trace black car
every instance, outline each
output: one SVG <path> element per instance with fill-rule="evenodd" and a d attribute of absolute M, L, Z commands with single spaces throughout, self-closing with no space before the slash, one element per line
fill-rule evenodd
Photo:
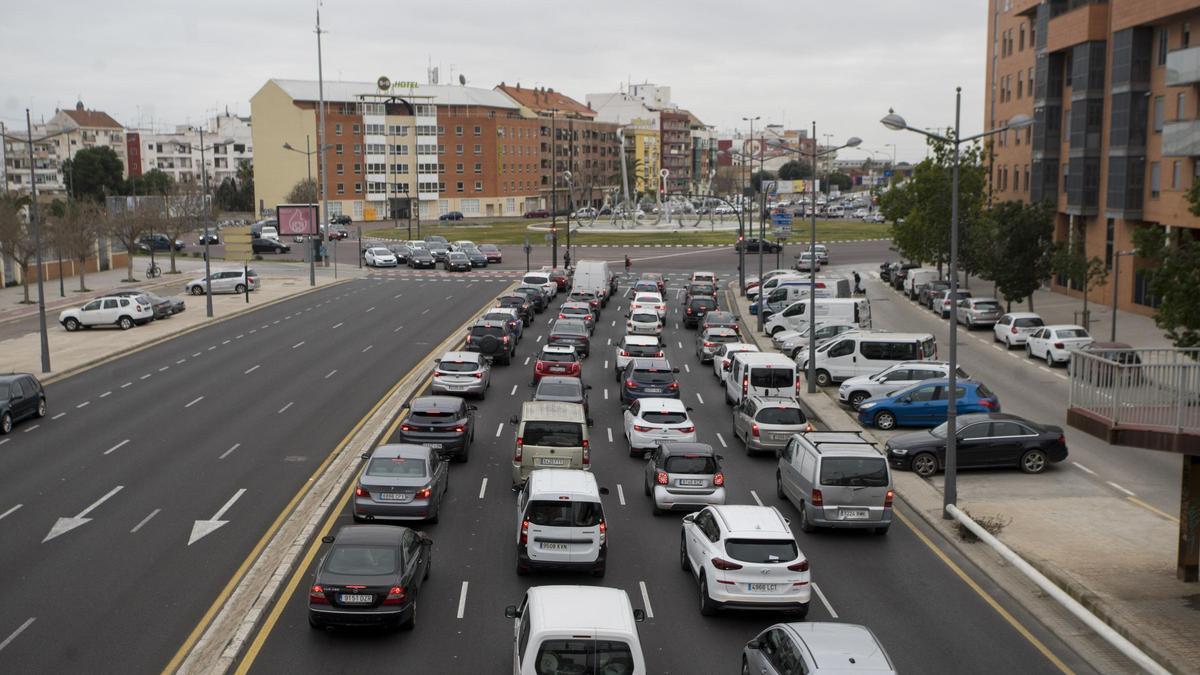
<path fill-rule="evenodd" d="M 475 406 L 467 404 L 463 398 L 455 396 L 426 396 L 413 399 L 406 407 L 408 411 L 399 428 L 399 442 L 425 445 L 443 456 L 451 457 L 457 462 L 466 462 L 474 433 L 474 418 Z"/>
<path fill-rule="evenodd" d="M 999 413 L 961 415 L 957 419 L 957 464 L 959 468 L 1017 467 L 1026 473 L 1042 473 L 1049 463 L 1063 461 L 1069 456 L 1063 431 L 1059 426 L 1039 424 L 1011 414 Z M 893 468 L 913 471 L 923 477 L 931 476 L 944 467 L 947 424 L 943 423 L 933 429 L 897 435 L 889 439 L 884 445 L 889 463 Z"/>
<path fill-rule="evenodd" d="M 702 319 L 706 316 L 708 312 L 716 310 L 718 306 L 715 298 L 710 296 L 701 295 L 693 297 L 687 302 L 683 319 L 683 326 L 691 328 L 696 327 Z"/>
<path fill-rule="evenodd" d="M 472 268 L 486 268 L 489 262 L 488 257 L 481 251 L 477 248 L 473 247 L 466 247 L 461 250 L 462 253 L 466 255 Z"/>
<path fill-rule="evenodd" d="M 172 239 L 163 234 L 152 234 L 139 236 L 136 243 L 137 248 L 143 252 L 158 251 L 169 251 L 173 250 L 178 251 L 183 250 L 185 243 L 177 239 Z"/>
<path fill-rule="evenodd" d="M 385 247 L 396 256 L 398 264 L 407 264 L 410 255 L 412 250 L 407 244 L 393 244 Z"/>
<path fill-rule="evenodd" d="M 548 302 L 541 287 L 535 286 L 526 286 L 522 285 L 514 289 L 514 293 L 522 294 L 528 297 L 534 308 L 535 313 L 541 313 L 546 310 Z"/>
<path fill-rule="evenodd" d="M 444 259 L 443 266 L 446 271 L 470 271 L 472 267 L 470 260 L 465 254 L 457 251 L 449 251 Z"/>
<path fill-rule="evenodd" d="M 311 627 L 374 625 L 412 629 L 416 621 L 418 600 L 423 583 L 428 577 L 431 564 L 432 539 L 417 530 L 389 525 L 348 525 L 340 528 L 336 536 L 326 536 L 323 541 L 331 546 L 319 563 L 309 591 L 308 609 L 309 623 Z"/>
<path fill-rule="evenodd" d="M 580 377 L 544 376 L 539 380 L 532 401 L 557 401 L 581 404 L 584 410 L 585 417 L 589 417 L 589 408 L 587 391 L 591 389 L 591 385 L 585 385 Z"/>
<path fill-rule="evenodd" d="M 349 215 L 342 214 L 330 217 L 330 222 L 337 225 L 346 226 L 350 225 L 353 222 L 351 217 Z"/>
<path fill-rule="evenodd" d="M 206 234 L 202 233 L 198 236 L 197 245 L 203 246 L 206 242 L 211 245 L 216 245 L 220 244 L 220 240 L 219 235 L 215 232 L 209 232 Z"/>
<path fill-rule="evenodd" d="M 477 352 L 490 357 L 502 365 L 510 364 L 516 349 L 516 340 L 511 335 L 506 322 L 501 321 L 479 320 L 469 329 L 465 346 L 466 351 Z"/>
<path fill-rule="evenodd" d="M 276 240 L 264 238 L 256 238 L 252 240 L 252 249 L 253 253 L 286 253 L 290 252 L 290 247 Z"/>
<path fill-rule="evenodd" d="M 41 384 L 33 375 L 24 373 L 0 374 L 0 435 L 10 433 L 15 423 L 29 417 L 46 417 L 47 407 L 45 393 Z"/>
<path fill-rule="evenodd" d="M 407 258 L 407 263 L 410 268 L 416 269 L 425 268 L 432 269 L 436 268 L 437 261 L 430 251 L 426 248 L 422 247 L 412 247 Z"/>
<path fill-rule="evenodd" d="M 547 344 L 553 346 L 572 346 L 581 357 L 586 358 L 590 353 L 590 334 L 586 323 L 579 319 L 557 319 L 553 325 L 547 338 Z"/>
<path fill-rule="evenodd" d="M 622 404 L 627 405 L 637 398 L 680 398 L 679 384 L 675 376 L 679 368 L 673 368 L 665 358 L 632 358 L 620 376 L 620 400 Z"/>
<path fill-rule="evenodd" d="M 757 238 L 748 238 L 735 244 L 735 251 L 739 251 L 744 250 L 748 252 L 757 252 L 761 249 L 763 252 L 772 253 L 782 251 L 782 245 L 769 241 L 761 241 Z"/>
<path fill-rule="evenodd" d="M 451 211 L 446 213 L 439 216 L 438 221 L 459 221 L 463 220 L 463 213 L 456 211 Z"/>
<path fill-rule="evenodd" d="M 170 298 L 165 298 L 154 293 L 141 289 L 123 289 L 112 293 L 109 295 L 132 297 L 143 295 L 149 298 L 152 307 L 154 311 L 154 319 L 166 318 L 175 314 L 183 312 L 185 308 L 185 304 L 183 300 Z"/>
<path fill-rule="evenodd" d="M 503 259 L 502 251 L 499 247 L 493 244 L 481 244 L 478 248 L 486 257 L 488 263 L 501 263 Z"/>
<path fill-rule="evenodd" d="M 529 326 L 533 321 L 535 311 L 532 302 L 527 295 L 513 293 L 500 296 L 497 299 L 497 305 L 501 307 L 505 307 L 517 309 L 522 319 L 524 326 Z"/>
<path fill-rule="evenodd" d="M 429 252 L 437 261 L 442 262 L 446 260 L 450 252 L 448 244 L 437 242 L 427 242 L 427 248 Z"/>
<path fill-rule="evenodd" d="M 686 306 L 689 301 L 694 297 L 701 296 L 705 296 L 716 297 L 717 291 L 715 284 L 708 282 L 692 282 L 687 285 L 684 296 L 683 304 Z"/>
<path fill-rule="evenodd" d="M 891 267 L 887 280 L 890 285 L 897 290 L 902 289 L 904 281 L 907 276 L 909 270 L 922 267 L 917 263 L 893 263 Z"/>

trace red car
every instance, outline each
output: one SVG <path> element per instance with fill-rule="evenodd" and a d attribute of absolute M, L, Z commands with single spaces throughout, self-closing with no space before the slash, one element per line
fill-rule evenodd
<path fill-rule="evenodd" d="M 546 218 L 550 216 L 549 211 L 545 209 L 534 209 L 524 213 L 524 218 Z"/>
<path fill-rule="evenodd" d="M 559 291 L 566 290 L 569 280 L 569 276 L 565 270 L 543 267 L 541 271 L 549 276 L 550 279 L 555 282 Z"/>
<path fill-rule="evenodd" d="M 573 347 L 548 345 L 543 347 L 536 360 L 533 376 L 534 384 L 538 383 L 543 376 L 551 375 L 555 376 L 576 377 L 581 377 L 581 362 Z"/>

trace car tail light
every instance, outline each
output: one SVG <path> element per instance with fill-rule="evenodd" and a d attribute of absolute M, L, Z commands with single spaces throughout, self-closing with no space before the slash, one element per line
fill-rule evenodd
<path fill-rule="evenodd" d="M 522 461 L 523 449 L 523 437 L 518 436 L 516 440 L 515 450 L 513 456 L 513 461 L 518 463 Z"/>
<path fill-rule="evenodd" d="M 707 341 L 704 341 L 703 344 L 704 347 L 709 348 L 716 346 L 716 343 Z"/>
<path fill-rule="evenodd" d="M 310 589 L 309 600 L 310 604 L 328 604 L 328 600 L 325 595 L 323 587 L 318 584 L 314 584 Z"/>
<path fill-rule="evenodd" d="M 648 432 L 653 430 L 653 427 L 646 426 L 640 425 L 635 424 L 633 428 L 638 432 Z"/>
<path fill-rule="evenodd" d="M 718 557 L 713 557 L 711 562 L 715 568 L 726 571 L 739 570 L 743 568 L 743 566 L 737 563 L 732 562 Z"/>
<path fill-rule="evenodd" d="M 669 481 L 668 474 L 664 471 L 657 471 L 655 475 L 655 482 L 659 485 L 668 485 Z"/>
<path fill-rule="evenodd" d="M 598 527 L 599 535 L 599 544 L 602 545 L 606 544 L 607 527 L 605 520 L 601 520 Z"/>
<path fill-rule="evenodd" d="M 505 335 L 502 339 L 502 341 L 504 344 L 508 344 L 510 340 L 509 336 Z"/>
<path fill-rule="evenodd" d="M 540 361 L 536 361 L 538 362 L 535 362 L 535 371 L 538 372 L 542 372 L 545 368 L 546 367 L 544 363 Z"/>
<path fill-rule="evenodd" d="M 454 427 L 454 431 L 458 433 L 463 433 L 466 431 L 465 427 L 466 426 L 461 424 Z"/>
<path fill-rule="evenodd" d="M 1010 330 L 1011 334 L 1017 334 L 1018 332 L 1017 326 L 1014 324 Z"/>
<path fill-rule="evenodd" d="M 656 358 L 660 358 L 663 357 L 664 352 L 660 350 L 661 351 L 656 352 L 655 355 Z"/>
<path fill-rule="evenodd" d="M 811 492 L 811 504 L 814 506 L 823 506 L 823 496 L 821 490 L 814 488 Z"/>
<path fill-rule="evenodd" d="M 586 438 L 582 442 L 582 465 L 590 465 L 590 451 L 589 442 Z"/>
<path fill-rule="evenodd" d="M 519 542 L 523 545 L 528 545 L 528 534 L 530 522 L 528 518 L 525 518 L 521 524 Z"/>
<path fill-rule="evenodd" d="M 995 404 L 992 400 L 988 399 L 980 399 L 979 403 L 984 407 L 989 409 L 994 408 Z"/>
<path fill-rule="evenodd" d="M 567 317 L 565 314 L 561 313 L 558 316 L 559 319 L 566 319 Z"/>
<path fill-rule="evenodd" d="M 725 481 L 723 473 L 719 472 L 714 475 L 713 480 L 713 485 L 721 487 L 725 485 Z"/>
<path fill-rule="evenodd" d="M 787 569 L 791 571 L 800 572 L 805 572 L 809 571 L 809 562 L 805 559 L 793 564 L 788 565 Z"/>
<path fill-rule="evenodd" d="M 621 350 L 620 355 L 620 356 L 624 357 L 628 357 L 629 355 L 628 351 L 624 350 Z"/>
<path fill-rule="evenodd" d="M 688 309 L 687 307 L 687 314 L 693 314 L 693 310 L 690 306 Z"/>
<path fill-rule="evenodd" d="M 794 382 L 794 386 L 798 391 L 800 388 L 801 384 L 800 380 L 801 380 L 799 373 L 797 375 Z"/>
<path fill-rule="evenodd" d="M 401 426 L 401 430 L 404 431 L 412 431 L 412 426 L 408 424 L 402 424 Z"/>
<path fill-rule="evenodd" d="M 1058 443 L 1065 446 L 1065 435 L 1060 434 L 1060 435 L 1058 439 Z"/>
<path fill-rule="evenodd" d="M 370 497 L 370 492 L 361 486 L 357 486 L 355 489 L 355 495 L 358 497 Z"/>
<path fill-rule="evenodd" d="M 679 431 L 685 433 L 691 433 L 695 431 L 695 427 L 693 426 L 689 426 L 681 428 L 680 427 Z"/>
<path fill-rule="evenodd" d="M 758 423 L 754 422 L 751 427 L 751 433 L 753 437 L 758 438 L 760 437 L 760 429 Z"/>
<path fill-rule="evenodd" d="M 742 384 L 742 393 L 744 397 L 748 392 L 748 376 L 743 375 Z"/>
<path fill-rule="evenodd" d="M 884 504 L 884 508 L 890 508 L 893 506 L 894 494 L 894 490 L 889 489 L 885 496 Z"/>
<path fill-rule="evenodd" d="M 388 594 L 381 604 L 388 605 L 404 604 L 407 599 L 406 591 L 403 586 L 394 586 L 389 589 Z"/>
<path fill-rule="evenodd" d="M 637 389 L 637 383 L 631 378 L 625 381 L 625 387 L 632 389 Z"/>
<path fill-rule="evenodd" d="M 1064 349 L 1064 344 L 1061 342 L 1057 342 L 1055 343 L 1054 344 L 1054 348 L 1060 350 Z"/>
<path fill-rule="evenodd" d="M 474 373 L 473 374 L 476 379 L 482 379 L 482 374 L 484 374 L 480 371 L 478 371 Z"/>
<path fill-rule="evenodd" d="M 420 490 L 415 493 L 414 499 L 428 499 L 431 495 L 431 487 L 427 486 Z"/>
<path fill-rule="evenodd" d="M 668 390 L 675 391 L 679 390 L 679 386 L 678 382 L 673 382 L 668 385 Z"/>

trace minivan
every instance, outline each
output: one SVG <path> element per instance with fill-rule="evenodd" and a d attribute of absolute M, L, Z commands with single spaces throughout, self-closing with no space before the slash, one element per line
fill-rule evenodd
<path fill-rule="evenodd" d="M 607 546 L 606 538 L 607 528 L 600 496 L 609 491 L 598 487 L 595 477 L 588 471 L 565 469 L 544 469 L 532 472 L 518 497 L 517 508 L 517 574 L 524 575 L 535 569 L 585 570 L 597 577 L 603 577 L 605 573 Z"/>
<path fill-rule="evenodd" d="M 540 675 L 544 673 L 617 673 L 624 675 L 645 675 L 646 669 L 636 623 L 645 620 L 644 610 L 632 608 L 628 595 L 623 589 L 594 586 L 537 586 L 528 588 L 520 606 L 506 606 L 505 617 L 514 619 L 513 675 Z"/>
<path fill-rule="evenodd" d="M 800 514 L 800 529 L 811 534 L 817 527 L 872 529 L 875 534 L 886 534 L 891 523 L 894 492 L 891 473 L 886 458 L 859 432 L 810 432 L 796 434 L 780 452 L 776 477 L 778 497 L 793 502 Z"/>
<path fill-rule="evenodd" d="M 776 353 L 746 352 L 738 352 L 733 358 L 728 376 L 725 382 L 725 401 L 732 405 L 739 404 L 746 396 L 783 397 L 795 397 L 797 393 L 797 365 L 784 355 Z"/>
<path fill-rule="evenodd" d="M 936 340 L 931 333 L 890 333 L 852 332 L 835 339 L 816 351 L 815 363 L 816 383 L 822 387 L 860 375 L 871 375 L 903 361 L 932 360 L 937 358 Z M 807 354 L 803 358 L 802 368 L 807 369 Z"/>
<path fill-rule="evenodd" d="M 814 302 L 816 324 L 837 323 L 852 324 L 864 329 L 871 328 L 871 314 L 869 301 L 865 298 L 825 298 L 817 297 Z M 771 336 L 783 330 L 794 330 L 806 333 L 810 325 L 809 308 L 809 298 L 805 296 L 793 302 L 780 312 L 771 315 L 764 323 L 764 331 Z"/>
<path fill-rule="evenodd" d="M 512 461 L 512 481 L 514 489 L 521 487 L 535 469 L 549 468 L 590 470 L 589 438 L 587 420 L 581 404 L 561 402 L 539 401 L 525 401 L 522 406 L 522 414 L 509 419 L 516 427 L 515 445 Z"/>
<path fill-rule="evenodd" d="M 782 282 L 769 292 L 766 297 L 765 306 L 762 310 L 765 317 L 769 317 L 788 306 L 797 300 L 809 297 L 810 290 L 813 286 L 810 280 L 806 279 L 794 279 Z M 836 290 L 818 282 L 816 286 L 815 294 L 816 298 L 831 298 L 835 297 Z M 752 305 L 751 309 L 753 314 L 757 308 Z"/>
<path fill-rule="evenodd" d="M 929 268 L 921 268 L 909 270 L 903 282 L 903 290 L 905 294 L 911 300 L 916 300 L 921 286 L 932 281 L 940 279 L 938 270 Z"/>

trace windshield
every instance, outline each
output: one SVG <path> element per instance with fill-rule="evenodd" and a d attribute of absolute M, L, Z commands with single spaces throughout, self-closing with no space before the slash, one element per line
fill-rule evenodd
<path fill-rule="evenodd" d="M 858 487 L 885 487 L 888 483 L 888 476 L 885 459 L 881 458 L 841 458 L 827 457 L 821 464 L 821 473 L 820 480 L 822 485 L 833 486 Z"/>
<path fill-rule="evenodd" d="M 726 552 L 728 556 L 738 561 L 753 563 L 770 563 L 789 562 L 795 559 L 799 553 L 795 542 L 791 540 L 757 539 L 730 539 L 725 542 Z"/>
<path fill-rule="evenodd" d="M 337 546 L 329 553 L 324 570 L 332 574 L 352 576 L 371 576 L 393 574 L 397 569 L 398 551 L 395 547 L 385 546 Z"/>
<path fill-rule="evenodd" d="M 394 458 L 373 458 L 367 467 L 366 475 L 380 477 L 425 477 L 427 473 L 425 459 L 396 457 Z"/>
<path fill-rule="evenodd" d="M 445 372 L 472 372 L 478 369 L 478 364 L 466 361 L 441 361 L 438 365 L 438 370 Z"/>
<path fill-rule="evenodd" d="M 669 371 L 660 370 L 658 371 L 634 370 L 632 376 L 635 381 L 644 383 L 655 384 L 666 384 L 674 381 L 674 374 Z"/>
<path fill-rule="evenodd" d="M 522 444 L 529 446 L 558 447 L 570 448 L 583 446 L 583 426 L 579 423 L 542 420 L 533 420 L 525 422 L 522 432 Z"/>
<path fill-rule="evenodd" d="M 799 408 L 785 407 L 767 407 L 760 410 L 754 420 L 762 424 L 775 425 L 801 425 L 806 423 L 806 418 L 803 412 Z"/>

